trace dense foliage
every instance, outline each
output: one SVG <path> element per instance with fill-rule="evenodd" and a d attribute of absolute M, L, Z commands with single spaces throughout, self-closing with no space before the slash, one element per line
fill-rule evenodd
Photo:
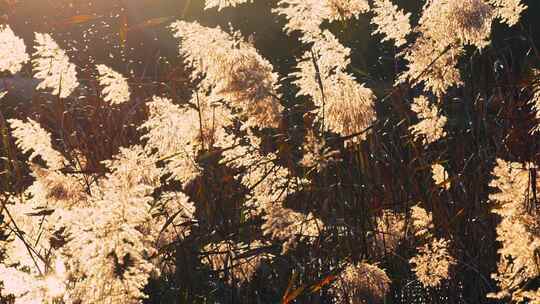
<path fill-rule="evenodd" d="M 164 16 L 133 23 L 122 6 L 107 14 L 78 14 L 54 24 L 81 34 L 82 40 L 75 40 L 70 32 L 34 32 L 31 43 L 21 38 L 10 24 L 9 13 L 0 27 L 1 116 L 2 155 L 0 300 L 9 303 L 518 303 L 540 303 L 540 222 L 539 211 L 540 57 L 532 31 L 539 4 L 516 0 L 427 0 L 413 6 L 390 0 L 208 0 L 182 3 L 184 13 L 191 4 L 220 15 L 254 6 L 273 18 L 282 32 L 275 53 L 257 37 L 257 31 L 241 25 L 215 26 L 183 16 Z M 175 45 L 175 56 L 152 54 L 152 63 L 134 61 L 137 51 L 132 42 L 136 33 L 143 37 L 157 28 Z M 111 48 L 105 57 L 91 51 L 96 36 Z M 6 6 L 16 11 L 19 1 L 7 1 Z M 377 48 L 368 53 L 363 43 Z"/>

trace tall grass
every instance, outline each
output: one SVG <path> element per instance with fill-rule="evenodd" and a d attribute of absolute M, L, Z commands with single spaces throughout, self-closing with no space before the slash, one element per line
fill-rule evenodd
<path fill-rule="evenodd" d="M 214 28 L 191 22 L 155 18 L 131 27 L 121 15 L 106 21 L 118 26 L 117 48 L 128 48 L 132 31 L 154 26 L 165 28 L 180 49 L 179 58 L 154 62 L 139 74 L 117 62 L 112 69 L 76 51 L 39 38 L 28 49 L 29 57 L 10 57 L 9 50 L 0 50 L 0 68 L 18 60 L 22 67 L 2 70 L 4 79 L 14 79 L 13 73 L 46 82 L 21 104 L 19 92 L 7 85 L 0 116 L 2 229 L 1 300 L 7 303 L 491 303 L 535 303 L 540 300 L 538 215 L 539 109 L 538 42 L 528 29 L 539 10 L 532 3 L 527 11 L 520 1 L 434 0 L 413 8 L 393 1 L 282 1 L 270 5 L 255 1 L 206 1 L 207 10 L 244 12 L 249 5 L 266 9 L 283 28 L 286 53 L 259 50 L 256 30 L 249 40 L 244 30 Z M 67 68 L 53 71 L 46 64 L 75 68 L 77 85 L 62 86 Z M 95 19 L 82 15 L 67 19 L 67 26 L 92 27 Z M 378 62 L 372 63 L 360 44 L 377 45 Z M 0 46 L 19 41 L 3 25 Z M 374 33 L 358 42 L 353 33 L 361 24 Z M 38 45 L 45 45 L 53 51 L 43 56 Z"/>

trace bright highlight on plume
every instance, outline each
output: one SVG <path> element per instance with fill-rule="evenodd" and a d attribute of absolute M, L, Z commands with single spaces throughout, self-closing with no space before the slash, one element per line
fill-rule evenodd
<path fill-rule="evenodd" d="M 35 33 L 35 50 L 32 61 L 34 77 L 41 80 L 36 89 L 51 89 L 53 95 L 57 95 L 61 98 L 67 98 L 79 85 L 75 65 L 71 63 L 69 58 L 63 49 L 62 50 L 49 34 Z"/>
<path fill-rule="evenodd" d="M 21 38 L 17 37 L 9 26 L 10 25 L 0 25 L 0 48 L 2 51 L 0 54 L 0 71 L 8 71 L 13 74 L 19 72 L 25 63 L 29 61 L 29 57 L 26 51 L 26 47 L 24 42 Z"/>
<path fill-rule="evenodd" d="M 129 85 L 125 77 L 105 65 L 96 65 L 99 75 L 99 82 L 101 86 L 103 86 L 102 94 L 104 95 L 104 100 L 109 102 L 112 104 L 120 104 L 129 101 L 130 97 Z"/>

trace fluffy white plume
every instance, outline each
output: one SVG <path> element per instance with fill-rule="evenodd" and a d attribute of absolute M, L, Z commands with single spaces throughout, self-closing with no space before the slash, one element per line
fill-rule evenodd
<path fill-rule="evenodd" d="M 97 69 L 99 74 L 99 78 L 98 78 L 100 85 L 104 87 L 102 93 L 104 96 L 104 100 L 109 102 L 112 104 L 120 104 L 126 102 L 130 99 L 130 95 L 129 86 L 125 77 L 105 65 L 97 65 Z"/>
<path fill-rule="evenodd" d="M 43 80 L 38 84 L 37 89 L 52 89 L 52 94 L 57 95 L 61 98 L 67 98 L 79 85 L 75 65 L 71 63 L 66 53 L 58 45 L 49 34 L 35 33 L 36 50 L 33 54 L 32 64 L 35 72 L 34 77 Z"/>
<path fill-rule="evenodd" d="M 7 25 L 0 25 L 0 71 L 8 71 L 13 74 L 19 72 L 24 64 L 30 59 L 26 51 L 26 47 L 24 41 L 20 38 L 15 35 L 11 28 Z"/>

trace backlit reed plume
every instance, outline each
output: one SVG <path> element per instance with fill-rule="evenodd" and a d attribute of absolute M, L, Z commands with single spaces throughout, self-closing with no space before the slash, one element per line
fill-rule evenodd
<path fill-rule="evenodd" d="M 448 173 L 444 167 L 439 164 L 435 164 L 431 166 L 432 176 L 433 180 L 434 180 L 436 185 L 443 188 L 447 190 L 450 188 L 451 184 Z"/>
<path fill-rule="evenodd" d="M 311 50 L 304 54 L 297 66 L 298 71 L 293 74 L 298 78 L 294 82 L 300 89 L 298 94 L 310 96 L 318 108 L 318 120 L 328 129 L 341 135 L 346 136 L 362 132 L 368 128 L 375 120 L 375 112 L 373 106 L 374 96 L 371 90 L 356 81 L 352 75 L 348 74 L 346 70 L 350 62 L 350 49 L 345 47 L 328 31 L 324 31 L 321 36 L 316 39 Z M 366 133 L 359 134 L 358 139 L 365 139 Z M 358 140 L 354 137 L 353 141 Z"/>
<path fill-rule="evenodd" d="M 419 123 L 413 125 L 409 128 L 414 137 L 415 140 L 420 141 L 425 145 L 427 145 L 435 142 L 446 136 L 446 132 L 444 128 L 448 119 L 443 115 L 442 116 L 436 104 L 430 105 L 429 100 L 423 96 L 419 97 L 415 98 L 411 107 L 414 112 L 418 115 Z"/>
<path fill-rule="evenodd" d="M 0 71 L 8 71 L 13 74 L 19 72 L 24 64 L 29 61 L 29 57 L 26 51 L 26 47 L 24 41 L 20 38 L 16 36 L 12 30 L 9 25 L 0 25 Z"/>
<path fill-rule="evenodd" d="M 71 63 L 66 53 L 58 45 L 49 34 L 35 33 L 36 50 L 33 54 L 32 64 L 34 71 L 34 77 L 41 80 L 37 87 L 39 89 L 52 89 L 52 94 L 57 95 L 61 98 L 67 98 L 79 85 L 77 78 L 77 74 L 75 64 Z"/>
<path fill-rule="evenodd" d="M 430 232 L 434 227 L 432 220 L 432 213 L 428 212 L 423 208 L 418 205 L 411 207 L 411 213 L 412 227 L 414 228 L 414 232 L 415 236 L 420 237 L 430 237 Z"/>
<path fill-rule="evenodd" d="M 494 180 L 489 184 L 497 191 L 489 196 L 492 207 L 492 212 L 500 216 L 501 220 L 497 227 L 497 240 L 501 243 L 501 247 L 498 251 L 500 257 L 497 273 L 493 274 L 493 278 L 498 282 L 500 292 L 489 295 L 496 298 L 509 299 L 518 302 L 523 300 L 523 293 L 528 291 L 524 287 L 540 274 L 538 266 L 540 261 L 538 255 L 540 248 L 539 224 L 537 218 L 535 202 L 532 193 L 537 193 L 540 189 L 540 175 L 536 173 L 536 178 L 531 180 L 531 173 L 537 171 L 529 171 L 535 166 L 531 164 L 525 165 L 498 159 L 493 172 Z M 540 295 L 532 293 L 534 296 L 533 301 L 540 301 Z M 531 183 L 536 179 L 536 185 Z"/>
<path fill-rule="evenodd" d="M 450 278 L 450 267 L 455 264 L 455 261 L 448 251 L 449 242 L 444 239 L 438 239 L 434 238 L 433 240 L 418 248 L 418 254 L 409 260 L 413 271 L 420 282 L 427 287 L 435 287 L 440 285 L 442 281 Z"/>
<path fill-rule="evenodd" d="M 58 169 L 62 168 L 66 161 L 63 155 L 52 147 L 51 137 L 50 133 L 43 129 L 38 122 L 28 119 L 28 123 L 17 119 L 13 119 L 8 121 L 13 129 L 12 133 L 16 140 L 16 143 L 23 153 L 32 152 L 29 157 L 29 161 L 32 161 L 39 156 L 44 161 L 49 168 Z"/>
<path fill-rule="evenodd" d="M 271 64 L 259 54 L 253 46 L 239 38 L 230 35 L 217 28 L 207 28 L 196 23 L 190 23 L 182 21 L 177 21 L 170 26 L 174 36 L 181 39 L 180 53 L 184 58 L 186 63 L 194 69 L 192 77 L 196 79 L 200 76 L 204 77 L 199 87 L 204 91 L 208 92 L 211 100 L 223 100 L 231 106 L 241 111 L 240 119 L 245 122 L 245 127 L 278 127 L 282 107 L 279 102 L 277 76 Z"/>
<path fill-rule="evenodd" d="M 221 10 L 224 8 L 231 7 L 235 7 L 241 4 L 243 4 L 249 2 L 253 2 L 253 0 L 205 0 L 205 9 L 218 8 L 216 9 Z"/>
<path fill-rule="evenodd" d="M 523 4 L 521 0 L 487 0 L 490 4 L 494 6 L 496 15 L 499 18 L 505 23 L 511 26 L 515 25 L 519 20 L 522 13 L 527 7 L 527 6 Z"/>
<path fill-rule="evenodd" d="M 372 33 L 385 35 L 381 41 L 392 41 L 397 48 L 403 45 L 407 42 L 406 37 L 411 31 L 410 19 L 411 13 L 406 13 L 402 10 L 401 10 L 389 0 L 375 0 L 372 9 L 374 16 L 370 21 L 377 26 L 377 30 Z"/>
<path fill-rule="evenodd" d="M 462 0 L 456 1 L 435 0 L 426 2 L 418 26 L 414 30 L 420 34 L 417 40 L 404 53 L 404 57 L 409 63 L 408 70 L 402 75 L 402 79 L 423 81 L 427 89 L 438 95 L 444 94 L 450 86 L 461 85 L 461 78 L 456 66 L 458 58 L 462 54 L 464 45 L 473 45 L 480 49 L 484 48 L 489 42 L 491 31 L 491 25 L 494 18 L 493 8 L 482 0 Z M 429 72 L 423 72 L 428 68 Z"/>
<path fill-rule="evenodd" d="M 349 19 L 369 10 L 368 2 L 363 0 L 282 0 L 278 2 L 278 7 L 274 9 L 275 13 L 283 15 L 287 18 L 288 22 L 285 26 L 285 30 L 289 33 L 296 31 L 302 32 L 302 40 L 307 41 L 313 41 L 313 39 L 321 33 L 320 25 L 326 20 L 331 21 Z"/>
<path fill-rule="evenodd" d="M 104 97 L 103 99 L 111 104 L 120 104 L 126 102 L 130 99 L 130 93 L 128 84 L 126 78 L 106 65 L 101 64 L 96 66 L 99 75 L 98 79 L 100 84 L 103 88 L 102 93 Z"/>
<path fill-rule="evenodd" d="M 196 161 L 197 154 L 200 148 L 200 131 L 197 127 L 199 124 L 199 117 L 196 110 L 187 106 L 174 105 L 170 99 L 154 96 L 152 102 L 148 103 L 149 115 L 148 120 L 142 124 L 141 128 L 147 132 L 143 137 L 147 140 L 146 148 L 150 151 L 156 153 L 157 157 L 163 159 L 167 164 L 166 170 L 171 174 L 173 178 L 183 182 L 188 182 L 197 176 L 199 172 L 198 165 Z"/>
<path fill-rule="evenodd" d="M 352 304 L 359 304 L 366 303 L 381 304 L 385 302 L 385 297 L 389 290 L 391 282 L 384 270 L 375 265 L 362 262 L 355 265 L 351 264 L 346 267 L 339 276 L 331 288 L 331 291 L 335 296 L 337 303 Z"/>

